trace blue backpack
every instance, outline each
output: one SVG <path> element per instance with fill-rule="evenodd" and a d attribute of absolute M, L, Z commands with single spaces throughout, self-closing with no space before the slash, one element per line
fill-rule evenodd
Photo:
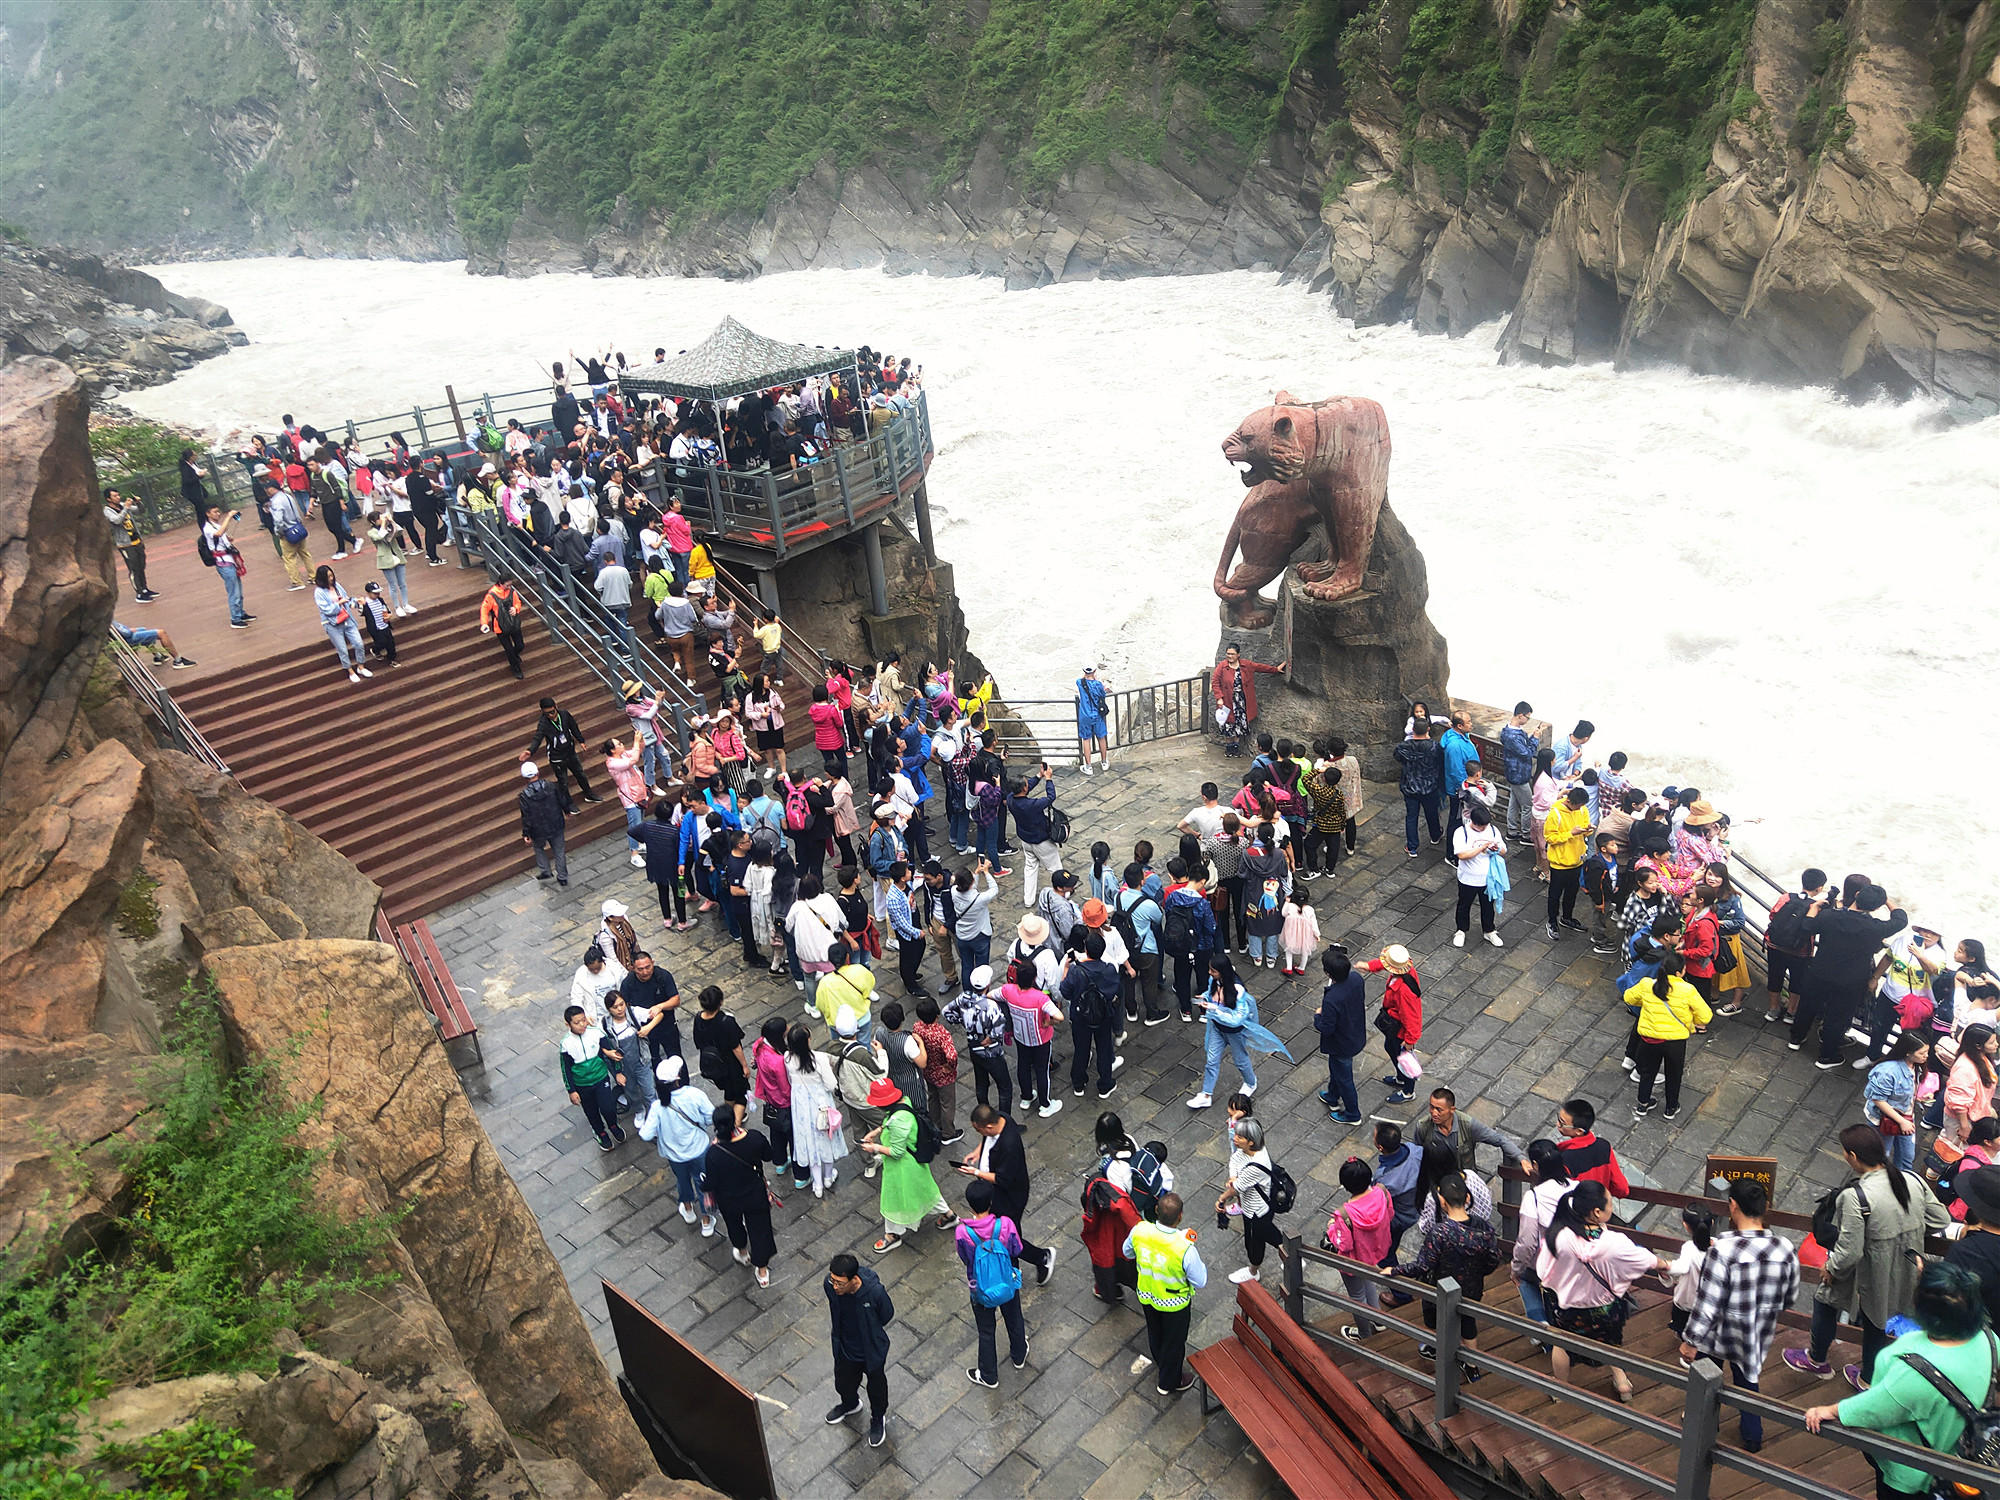
<path fill-rule="evenodd" d="M 973 1256 L 974 1299 L 977 1305 L 988 1308 L 999 1308 L 1018 1295 L 1022 1286 L 1022 1278 L 1018 1267 L 1009 1251 L 998 1239 L 996 1218 L 989 1233 L 982 1237 L 975 1232 L 976 1243 Z"/>

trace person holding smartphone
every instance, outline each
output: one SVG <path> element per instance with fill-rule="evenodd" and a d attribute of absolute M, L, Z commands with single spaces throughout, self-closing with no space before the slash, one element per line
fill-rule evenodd
<path fill-rule="evenodd" d="M 992 1185 L 992 1211 L 1012 1221 L 1020 1238 L 1020 1259 L 1036 1264 L 1038 1286 L 1046 1284 L 1051 1274 L 1055 1257 L 1054 1248 L 1037 1246 L 1027 1238 L 1024 1221 L 1030 1195 L 1030 1179 L 1023 1131 L 1013 1118 L 988 1104 L 976 1105 L 970 1119 L 980 1143 L 957 1164 L 956 1171 L 963 1177 Z"/>
<path fill-rule="evenodd" d="M 230 611 L 232 628 L 247 628 L 256 617 L 245 612 L 241 579 L 245 570 L 242 554 L 229 534 L 229 528 L 241 520 L 241 510 L 230 513 L 226 519 L 221 505 L 211 503 L 206 507 L 201 542 L 210 563 L 223 583 Z"/>

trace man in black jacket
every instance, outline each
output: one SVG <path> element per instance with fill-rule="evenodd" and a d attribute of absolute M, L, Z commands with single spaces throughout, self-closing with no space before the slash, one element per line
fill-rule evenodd
<path fill-rule="evenodd" d="M 525 761 L 520 770 L 527 784 L 517 796 L 523 841 L 529 843 L 535 852 L 538 880 L 551 879 L 551 864 L 559 886 L 566 887 L 569 883 L 564 839 L 565 817 L 577 809 L 560 780 L 543 779 L 543 773 L 533 761 Z"/>
<path fill-rule="evenodd" d="M 559 785 L 565 772 L 573 775 L 585 801 L 593 804 L 601 800 L 592 793 L 579 757 L 582 735 L 577 722 L 567 710 L 560 709 L 552 696 L 539 699 L 540 711 L 533 736 L 520 757 L 524 764 L 546 749 L 546 762 Z"/>
<path fill-rule="evenodd" d="M 894 1320 L 894 1307 L 889 1295 L 872 1270 L 860 1266 L 854 1255 L 844 1252 L 833 1256 L 823 1287 L 829 1303 L 834 1374 L 838 1404 L 826 1414 L 826 1425 L 838 1425 L 860 1409 L 860 1387 L 866 1378 L 870 1412 L 869 1445 L 877 1448 L 885 1441 L 888 1397 L 886 1367 L 890 1346 L 886 1327 Z"/>
<path fill-rule="evenodd" d="M 1867 995 L 1874 972 L 1875 956 L 1884 943 L 1908 924 L 1908 913 L 1897 907 L 1885 918 L 1875 914 L 1888 903 L 1883 887 L 1871 884 L 1859 891 L 1851 908 L 1829 908 L 1825 900 L 1816 900 L 1808 910 L 1804 931 L 1816 941 L 1789 1034 L 1788 1050 L 1799 1051 L 1816 1018 L 1820 1027 L 1818 1069 L 1830 1070 L 1844 1066 L 1842 1048 L 1849 1023 Z"/>
<path fill-rule="evenodd" d="M 1024 1221 L 1030 1195 L 1030 1179 L 1023 1132 L 1016 1121 L 984 1102 L 976 1106 L 969 1117 L 980 1142 L 977 1147 L 963 1158 L 957 1169 L 963 1176 L 991 1183 L 994 1191 L 993 1212 L 1012 1219 L 1022 1242 L 1022 1258 L 1036 1263 L 1038 1287 L 1049 1280 L 1055 1256 L 1054 1248 L 1037 1246 L 1028 1239 Z"/>
<path fill-rule="evenodd" d="M 1353 1059 L 1367 1049 L 1366 987 L 1360 976 L 1354 974 L 1346 952 L 1330 946 L 1322 956 L 1322 966 L 1328 980 L 1314 1022 L 1321 1052 L 1328 1058 L 1329 1087 L 1318 1095 L 1328 1107 L 1332 1119 L 1343 1125 L 1358 1125 L 1362 1119 L 1353 1073 Z"/>

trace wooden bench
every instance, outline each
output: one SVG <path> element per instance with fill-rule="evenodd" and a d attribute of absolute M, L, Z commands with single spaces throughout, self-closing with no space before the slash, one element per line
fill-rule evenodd
<path fill-rule="evenodd" d="M 396 949 L 407 965 L 421 1001 L 456 1069 L 483 1064 L 483 1054 L 476 1026 L 424 919 L 393 925 L 378 911 L 376 918 L 378 940 Z"/>
<path fill-rule="evenodd" d="M 1232 1335 L 1195 1353 L 1188 1363 L 1202 1383 L 1204 1417 L 1219 1405 L 1235 1420 L 1280 1478 L 1298 1495 L 1349 1500 L 1376 1500 L 1385 1494 L 1411 1500 L 1453 1500 L 1452 1491 L 1260 1284 L 1240 1283 Z"/>

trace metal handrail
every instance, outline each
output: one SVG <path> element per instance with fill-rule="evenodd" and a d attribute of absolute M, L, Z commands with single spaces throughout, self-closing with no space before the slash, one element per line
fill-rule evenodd
<path fill-rule="evenodd" d="M 622 706 L 622 683 L 628 676 L 647 683 L 671 712 L 680 754 L 685 755 L 690 747 L 692 718 L 707 713 L 707 701 L 635 633 L 629 653 L 620 639 L 605 626 L 598 605 L 579 606 L 574 594 L 588 586 L 579 577 L 565 576 L 567 595 L 556 587 L 549 567 L 525 557 L 521 544 L 505 530 L 492 514 L 454 505 L 450 508 L 460 532 L 460 554 L 476 552 L 490 578 L 504 579 L 533 597 L 537 614 L 552 638 L 572 651 Z"/>
<path fill-rule="evenodd" d="M 125 683 L 159 724 L 175 747 L 226 775 L 233 775 L 228 765 L 173 700 L 168 689 L 153 676 L 149 664 L 113 630 L 109 634 L 114 660 Z"/>
<path fill-rule="evenodd" d="M 1110 745 L 1121 748 L 1203 731 L 1208 712 L 1209 674 L 1199 674 L 1108 694 L 1106 718 Z M 1009 750 L 1029 749 L 1053 765 L 1075 765 L 1081 757 L 1077 739 L 1078 695 L 1062 699 L 1030 699 L 999 698 L 989 716 Z M 1009 720 L 1021 727 L 1010 731 Z"/>
<path fill-rule="evenodd" d="M 1704 1357 L 1685 1372 L 1464 1297 L 1456 1279 L 1446 1277 L 1434 1286 L 1394 1275 L 1369 1264 L 1307 1246 L 1297 1237 L 1289 1237 L 1284 1272 L 1287 1313 L 1303 1331 L 1341 1353 L 1359 1357 L 1433 1392 L 1435 1417 L 1440 1422 L 1462 1410 L 1472 1411 L 1675 1500 L 1708 1500 L 1712 1466 L 1720 1465 L 1811 1500 L 1853 1500 L 1850 1492 L 1717 1443 L 1723 1403 L 1797 1430 L 1805 1430 L 1803 1411 L 1726 1384 L 1721 1369 Z M 1461 1315 L 1565 1349 L 1687 1393 L 1678 1426 L 1575 1387 L 1496 1355 L 1462 1347 L 1459 1337 Z M 1462 1391 L 1461 1365 L 1528 1387 L 1560 1405 L 1572 1406 L 1679 1447 L 1679 1463 L 1673 1480 L 1571 1438 L 1547 1424 Z M 1860 1429 L 1827 1425 L 1816 1435 L 1827 1442 L 1928 1472 L 1941 1481 L 1970 1486 L 1987 1495 L 2000 1496 L 2000 1472 Z M 1303 1305 L 1308 1299 L 1435 1346 L 1434 1374 L 1429 1377 L 1383 1352 L 1334 1338 L 1306 1321 Z M 1304 1267 L 1311 1263 L 1436 1304 L 1436 1331 L 1385 1313 L 1354 1298 L 1304 1283 Z"/>

